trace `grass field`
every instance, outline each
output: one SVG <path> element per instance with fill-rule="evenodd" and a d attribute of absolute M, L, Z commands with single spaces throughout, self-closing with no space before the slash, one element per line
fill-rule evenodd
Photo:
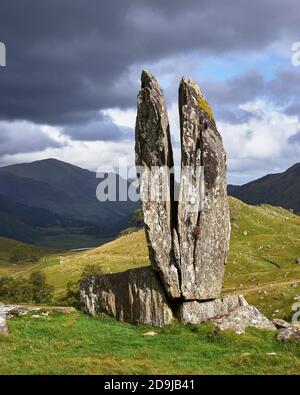
<path fill-rule="evenodd" d="M 249 329 L 245 335 L 237 335 L 231 332 L 215 333 L 211 325 L 185 326 L 176 323 L 164 328 L 154 328 L 158 335 L 150 338 L 142 335 L 151 328 L 120 323 L 108 318 L 93 318 L 78 312 L 69 315 L 51 314 L 49 318 L 33 320 L 30 316 L 9 320 L 11 335 L 0 338 L 0 374 L 98 374 L 102 373 L 125 374 L 151 373 L 155 374 L 184 373 L 203 374 L 297 374 L 300 370 L 300 344 L 282 344 L 277 341 L 273 332 Z M 295 296 L 300 296 L 300 266 L 295 263 L 300 256 L 300 218 L 285 210 L 269 206 L 251 207 L 235 199 L 230 199 L 232 222 L 232 237 L 224 284 L 223 293 L 234 292 L 243 293 L 248 301 L 259 307 L 270 319 L 275 317 L 290 319 Z M 68 281 L 77 281 L 86 265 L 91 264 L 101 268 L 102 272 L 109 273 L 149 265 L 148 254 L 144 232 L 140 231 L 127 234 L 96 249 L 78 253 L 70 253 L 39 249 L 40 258 L 38 262 L 29 262 L 33 247 L 9 240 L 0 239 L 0 275 L 28 276 L 35 270 L 45 271 L 49 283 L 55 286 L 56 298 L 64 295 Z M 30 252 L 24 261 L 12 264 L 10 259 L 17 251 L 30 248 Z"/>
<path fill-rule="evenodd" d="M 296 265 L 296 259 L 300 257 L 300 217 L 293 214 L 286 210 L 266 205 L 258 206 L 249 206 L 234 198 L 230 198 L 232 225 L 230 252 L 226 268 L 223 293 L 234 292 L 244 293 L 249 302 L 255 304 L 269 317 L 290 318 L 291 308 L 295 296 L 300 294 L 300 265 Z M 0 275 L 29 276 L 33 270 L 42 270 L 46 273 L 48 282 L 55 287 L 57 297 L 62 296 L 65 292 L 68 281 L 77 281 L 86 265 L 91 264 L 99 266 L 104 273 L 123 271 L 132 268 L 149 265 L 147 247 L 144 232 L 139 231 L 127 234 L 111 242 L 89 251 L 73 253 L 58 253 L 52 250 L 39 250 L 42 255 L 38 263 L 25 262 L 17 264 L 10 263 L 8 257 L 13 254 L 16 245 L 23 244 L 8 240 L 0 242 Z"/>
<path fill-rule="evenodd" d="M 0 339 L 0 374 L 298 374 L 300 370 L 300 345 L 295 343 L 285 344 L 279 343 L 274 337 L 274 332 L 249 329 L 245 335 L 237 335 L 231 332 L 215 333 L 210 325 L 204 324 L 200 326 L 192 325 L 186 326 L 175 324 L 162 328 L 155 328 L 157 335 L 150 337 L 142 335 L 151 328 L 120 323 L 108 318 L 93 318 L 78 312 L 69 315 L 53 314 L 47 319 L 34 320 L 29 317 L 16 318 L 9 321 L 11 335 Z"/>

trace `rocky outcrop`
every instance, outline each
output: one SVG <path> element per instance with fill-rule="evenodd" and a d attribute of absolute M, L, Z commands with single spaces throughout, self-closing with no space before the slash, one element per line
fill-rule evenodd
<path fill-rule="evenodd" d="M 0 304 L 0 335 L 8 335 L 9 332 L 7 324 L 7 319 L 8 319 L 25 315 L 32 312 L 36 312 L 40 310 L 40 308 L 29 307 L 14 305 L 8 305 Z"/>
<path fill-rule="evenodd" d="M 300 327 L 298 327 L 294 325 L 291 325 L 287 327 L 279 330 L 277 335 L 277 339 L 280 341 L 300 341 Z"/>
<path fill-rule="evenodd" d="M 282 319 L 273 319 L 272 322 L 277 329 L 281 329 L 288 328 L 292 325 L 286 321 Z"/>
<path fill-rule="evenodd" d="M 173 318 L 173 314 L 170 308 L 159 278 L 156 272 L 147 267 L 147 268 L 134 269 L 123 272 L 94 277 L 89 278 L 81 283 L 81 291 L 80 293 L 81 303 L 85 311 L 92 315 L 105 315 L 115 317 L 117 320 L 130 322 L 136 324 L 150 324 L 158 326 L 169 324 Z"/>
<path fill-rule="evenodd" d="M 178 209 L 178 230 L 180 257 L 181 289 L 183 298 L 187 300 L 206 300 L 220 297 L 229 244 L 230 232 L 230 219 L 227 195 L 226 170 L 226 156 L 221 137 L 216 127 L 212 112 L 202 92 L 194 81 L 183 78 L 180 84 L 179 93 L 179 103 L 182 155 L 180 194 Z"/>
<path fill-rule="evenodd" d="M 212 111 L 200 89 L 193 80 L 182 78 L 179 89 L 179 106 L 182 153 L 179 195 L 179 202 L 175 201 L 174 191 L 173 156 L 170 138 L 169 124 L 164 95 L 155 78 L 148 71 L 142 71 L 141 88 L 137 101 L 136 136 L 136 162 L 140 184 L 140 192 L 151 267 L 89 278 L 81 283 L 81 302 L 84 308 L 89 314 L 109 315 L 119 320 L 143 324 L 164 325 L 170 323 L 174 314 L 183 323 L 200 323 L 210 320 L 218 320 L 217 325 L 221 328 L 240 322 L 238 330 L 243 331 L 246 326 L 256 321 L 262 326 L 268 324 L 251 305 L 250 307 L 242 296 L 230 295 L 220 298 L 221 291 L 230 238 L 230 216 L 227 195 L 226 172 L 226 157 L 221 137 L 216 127 Z"/>
<path fill-rule="evenodd" d="M 198 324 L 230 314 L 233 311 L 248 304 L 242 295 L 228 295 L 211 301 L 202 302 L 200 301 L 189 301 L 181 303 L 177 312 L 177 316 L 180 321 L 185 324 L 189 323 Z"/>
<path fill-rule="evenodd" d="M 69 314 L 75 312 L 75 308 L 71 307 L 61 306 L 63 307 L 57 306 L 50 306 L 46 308 L 35 306 L 6 305 L 0 303 L 0 334 L 5 335 L 9 333 L 7 324 L 7 320 L 13 318 L 24 316 L 30 313 L 35 313 L 31 318 L 43 318 L 48 317 L 49 313 L 54 312 Z M 41 313 L 41 315 L 37 315 L 37 313 Z"/>
<path fill-rule="evenodd" d="M 7 335 L 8 333 L 8 329 L 6 321 L 6 318 L 5 317 L 0 315 L 0 335 Z"/>
<path fill-rule="evenodd" d="M 172 195 L 174 186 L 173 179 L 169 175 L 169 169 L 173 167 L 173 156 L 170 138 L 169 122 L 163 93 L 154 77 L 148 71 L 143 71 L 141 78 L 141 89 L 138 96 L 137 105 L 136 134 L 136 163 L 138 170 L 140 182 L 140 194 L 142 202 L 146 235 L 148 244 L 150 261 L 153 269 L 159 272 L 169 298 L 174 299 L 180 297 L 179 275 L 174 256 L 172 238 L 174 204 Z"/>
<path fill-rule="evenodd" d="M 231 313 L 218 319 L 214 320 L 217 329 L 222 330 L 232 330 L 239 334 L 244 333 L 247 327 L 252 327 L 260 329 L 272 330 L 276 330 L 275 325 L 258 310 L 255 306 L 249 305 L 245 305 L 231 312 Z"/>

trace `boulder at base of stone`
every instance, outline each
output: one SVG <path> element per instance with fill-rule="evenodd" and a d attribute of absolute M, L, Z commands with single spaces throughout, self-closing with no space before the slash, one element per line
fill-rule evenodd
<path fill-rule="evenodd" d="M 284 328 L 278 331 L 277 339 L 280 341 L 300 341 L 300 327 L 295 326 L 293 325 L 288 326 L 290 327 Z"/>
<path fill-rule="evenodd" d="M 179 307 L 177 316 L 180 321 L 185 324 L 191 323 L 195 324 L 199 324 L 206 321 L 227 315 L 233 311 L 243 306 L 247 305 L 247 302 L 242 295 L 227 295 L 222 298 L 220 298 L 210 301 L 203 302 L 197 301 L 191 301 L 183 302 Z"/>
<path fill-rule="evenodd" d="M 8 328 L 7 326 L 5 317 L 0 316 L 0 335 L 7 335 L 8 333 Z"/>
<path fill-rule="evenodd" d="M 218 330 L 224 330 L 229 329 L 234 331 L 239 334 L 244 333 L 247 327 L 254 327 L 259 329 L 263 329 L 276 330 L 275 325 L 269 320 L 255 307 L 251 305 L 245 305 L 225 316 L 214 321 L 214 322 Z"/>
<path fill-rule="evenodd" d="M 124 272 L 91 277 L 81 282 L 80 297 L 83 308 L 86 312 L 92 315 L 105 315 L 115 317 L 117 320 L 129 322 L 136 324 L 149 324 L 159 326 L 170 324 L 173 318 L 172 312 L 168 304 L 164 291 L 157 273 L 149 267 L 129 270 Z"/>

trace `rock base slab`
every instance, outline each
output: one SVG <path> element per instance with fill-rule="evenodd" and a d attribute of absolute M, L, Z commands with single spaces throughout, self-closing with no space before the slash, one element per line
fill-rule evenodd
<path fill-rule="evenodd" d="M 280 341 L 291 341 L 295 342 L 296 341 L 300 341 L 300 327 L 298 327 L 294 325 L 290 325 L 289 327 L 281 329 L 278 331 L 277 338 Z"/>
<path fill-rule="evenodd" d="M 246 305 L 241 307 L 227 315 L 214 321 L 214 322 L 218 330 L 232 330 L 239 334 L 245 333 L 246 328 L 250 327 L 254 327 L 260 329 L 276 330 L 275 325 L 267 318 L 255 307 L 251 305 Z"/>
<path fill-rule="evenodd" d="M 8 333 L 8 328 L 7 326 L 5 317 L 0 316 L 0 335 L 7 335 Z"/>
<path fill-rule="evenodd" d="M 167 301 L 164 291 L 157 273 L 150 268 L 140 268 L 119 273 L 115 273 L 101 276 L 93 276 L 81 282 L 80 299 L 84 310 L 91 315 L 105 315 L 114 317 L 120 321 L 124 321 L 136 324 L 148 324 L 158 326 L 170 324 L 173 318 L 173 313 Z"/>
<path fill-rule="evenodd" d="M 248 304 L 242 295 L 227 295 L 222 298 L 220 298 L 210 301 L 203 302 L 195 301 L 191 301 L 183 302 L 180 306 L 177 312 L 177 316 L 180 321 L 185 324 L 198 324 L 220 317 L 230 314 L 233 311 L 239 308 Z"/>

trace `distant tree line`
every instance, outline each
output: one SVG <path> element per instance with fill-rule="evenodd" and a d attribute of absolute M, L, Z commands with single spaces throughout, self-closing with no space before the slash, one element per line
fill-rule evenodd
<path fill-rule="evenodd" d="M 10 277 L 4 277 L 0 278 L 0 301 L 6 303 L 35 303 L 40 304 L 45 303 L 49 303 L 53 300 L 54 287 L 50 286 L 46 281 L 46 277 L 44 273 L 37 271 L 32 273 L 28 279 L 21 277 L 16 278 Z"/>

